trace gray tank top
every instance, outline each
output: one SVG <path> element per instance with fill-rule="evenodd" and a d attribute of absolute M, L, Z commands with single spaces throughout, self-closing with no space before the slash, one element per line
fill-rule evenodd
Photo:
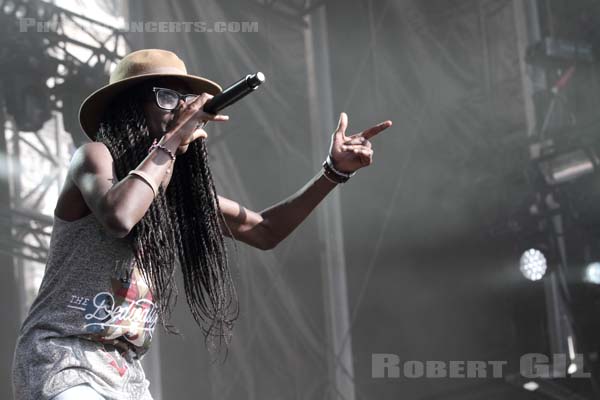
<path fill-rule="evenodd" d="M 158 315 L 147 285 L 135 264 L 133 254 L 126 240 L 110 236 L 92 214 L 71 222 L 55 217 L 45 272 L 39 291 L 21 327 L 13 359 L 13 390 L 15 400 L 46 400 L 75 385 L 87 383 L 107 399 L 150 400 L 149 385 L 140 362 L 150 345 Z"/>

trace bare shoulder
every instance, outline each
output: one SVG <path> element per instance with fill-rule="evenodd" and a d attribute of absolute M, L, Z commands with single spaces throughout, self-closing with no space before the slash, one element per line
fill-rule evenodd
<path fill-rule="evenodd" d="M 70 165 L 69 172 L 74 178 L 83 173 L 107 172 L 112 170 L 113 159 L 109 150 L 102 142 L 90 142 L 79 147 L 73 154 Z"/>
<path fill-rule="evenodd" d="M 83 196 L 81 189 L 87 186 L 84 182 L 89 182 L 88 174 L 102 174 L 103 169 L 111 168 L 112 160 L 110 153 L 104 144 L 99 142 L 91 142 L 83 145 L 76 149 L 73 155 L 67 172 L 67 176 L 58 199 L 56 207 L 54 211 L 55 216 L 67 221 L 73 221 L 88 215 L 91 211 L 87 205 Z"/>
<path fill-rule="evenodd" d="M 90 142 L 83 145 L 76 149 L 73 155 L 73 161 L 84 161 L 83 159 L 93 162 L 93 161 L 100 160 L 100 161 L 110 159 L 112 162 L 112 157 L 110 152 L 104 143 L 100 142 Z"/>
<path fill-rule="evenodd" d="M 113 163 L 113 159 L 107 147 L 102 142 L 89 142 L 76 149 L 71 159 L 65 183 L 60 194 L 55 211 L 55 215 L 67 221 L 72 221 L 83 217 L 91 212 L 89 205 L 95 202 L 109 188 L 116 183 L 116 178 Z"/>

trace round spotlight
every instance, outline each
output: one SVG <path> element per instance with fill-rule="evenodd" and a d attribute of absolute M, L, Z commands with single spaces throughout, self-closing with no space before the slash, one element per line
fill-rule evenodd
<path fill-rule="evenodd" d="M 12 15 L 12 14 L 16 7 L 15 3 L 12 1 L 6 1 L 3 6 L 3 12 L 7 15 Z"/>
<path fill-rule="evenodd" d="M 15 16 L 20 19 L 24 18 L 27 12 L 27 10 L 25 6 L 23 5 L 19 5 L 21 6 L 18 6 L 15 12 Z"/>
<path fill-rule="evenodd" d="M 540 280 L 544 275 L 547 269 L 547 265 L 545 256 L 542 252 L 536 249 L 529 249 L 523 253 L 520 259 L 520 270 L 525 277 L 530 280 L 535 281 Z"/>
<path fill-rule="evenodd" d="M 537 382 L 533 381 L 529 381 L 523 384 L 523 388 L 529 391 L 535 391 L 539 388 L 539 384 Z"/>
<path fill-rule="evenodd" d="M 587 265 L 585 272 L 585 281 L 595 284 L 600 284 L 600 262 L 594 262 Z"/>
<path fill-rule="evenodd" d="M 568 366 L 567 373 L 570 375 L 572 375 L 576 373 L 578 369 L 578 367 L 576 363 L 572 363 Z"/>

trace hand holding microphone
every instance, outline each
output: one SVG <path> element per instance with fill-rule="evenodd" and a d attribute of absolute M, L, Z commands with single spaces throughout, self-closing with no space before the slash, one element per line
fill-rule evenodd
<path fill-rule="evenodd" d="M 204 104 L 214 97 L 204 92 L 189 103 L 185 103 L 181 100 L 182 104 L 173 111 L 174 115 L 167 128 L 169 133 L 171 132 L 180 139 L 179 145 L 176 154 L 184 154 L 189 144 L 198 139 L 207 137 L 207 133 L 200 126 L 200 124 L 204 125 L 209 120 L 221 122 L 226 121 L 230 118 L 226 115 L 215 115 L 206 113 L 203 109 Z"/>
<path fill-rule="evenodd" d="M 182 136 L 182 143 L 177 152 L 179 154 L 186 152 L 188 144 L 200 138 L 206 138 L 207 134 L 203 128 L 209 121 L 227 121 L 230 117 L 218 114 L 218 112 L 238 101 L 258 88 L 265 80 L 264 74 L 258 72 L 255 74 L 245 76 L 221 92 L 214 96 L 204 93 L 189 104 L 185 105 L 181 110 L 183 119 L 183 114 L 189 114 L 185 124 L 191 123 L 195 124 L 193 131 L 189 133 L 189 126 L 185 129 L 188 133 Z"/>
<path fill-rule="evenodd" d="M 258 88 L 265 80 L 264 74 L 262 72 L 258 72 L 252 75 L 247 75 L 236 82 L 215 96 L 210 98 L 204 105 L 203 108 L 204 112 L 215 115 L 223 109 L 235 103 Z M 205 126 L 208 120 L 204 120 L 198 126 L 200 130 Z"/>

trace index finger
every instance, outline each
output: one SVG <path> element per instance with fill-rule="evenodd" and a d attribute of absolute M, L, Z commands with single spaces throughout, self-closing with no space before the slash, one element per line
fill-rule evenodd
<path fill-rule="evenodd" d="M 204 104 L 214 97 L 214 96 L 208 93 L 204 92 L 201 93 L 196 95 L 196 97 L 190 102 L 187 104 L 202 108 Z"/>
<path fill-rule="evenodd" d="M 359 135 L 367 139 L 369 139 L 373 137 L 382 131 L 392 126 L 392 122 L 391 120 L 387 120 L 361 132 Z"/>

